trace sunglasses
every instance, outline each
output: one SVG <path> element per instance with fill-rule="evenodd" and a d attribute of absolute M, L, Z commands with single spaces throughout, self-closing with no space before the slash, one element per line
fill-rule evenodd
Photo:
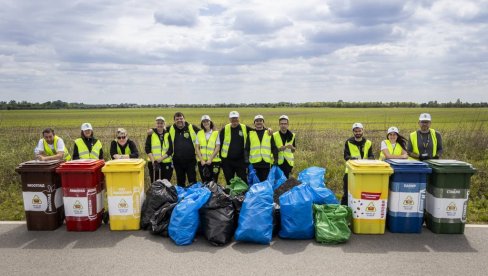
<path fill-rule="evenodd" d="M 125 136 L 121 136 L 116 138 L 119 140 L 124 139 L 127 137 Z"/>

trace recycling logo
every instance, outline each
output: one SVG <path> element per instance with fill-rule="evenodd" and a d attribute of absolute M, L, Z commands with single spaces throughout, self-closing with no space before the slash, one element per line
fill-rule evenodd
<path fill-rule="evenodd" d="M 452 202 L 447 206 L 446 211 L 450 212 L 454 212 L 457 211 L 457 207 L 455 203 L 453 202 Z"/>
<path fill-rule="evenodd" d="M 83 208 L 83 206 L 77 199 L 73 205 L 73 209 L 78 210 L 82 210 Z"/>
<path fill-rule="evenodd" d="M 42 204 L 42 202 L 38 195 L 34 195 L 34 197 L 32 199 L 32 204 L 34 205 L 38 205 Z"/>
<path fill-rule="evenodd" d="M 413 205 L 415 204 L 411 196 L 407 196 L 403 202 L 403 205 Z"/>
<path fill-rule="evenodd" d="M 376 210 L 376 208 L 373 202 L 369 202 L 371 203 L 366 207 L 366 211 L 369 212 L 375 212 Z"/>
<path fill-rule="evenodd" d="M 118 204 L 118 208 L 120 213 L 126 213 L 128 212 L 128 208 L 129 206 L 127 202 L 123 199 L 121 199 Z"/>

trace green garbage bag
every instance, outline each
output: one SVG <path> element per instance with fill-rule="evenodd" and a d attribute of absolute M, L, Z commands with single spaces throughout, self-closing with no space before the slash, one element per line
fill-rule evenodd
<path fill-rule="evenodd" d="M 243 193 L 247 191 L 249 187 L 248 186 L 242 179 L 236 176 L 230 180 L 230 194 L 231 196 L 235 196 Z"/>
<path fill-rule="evenodd" d="M 315 238 L 318 243 L 333 244 L 346 242 L 350 238 L 351 232 L 349 226 L 352 216 L 352 211 L 350 207 L 337 204 L 319 205 L 314 203 L 313 207 L 315 227 Z"/>

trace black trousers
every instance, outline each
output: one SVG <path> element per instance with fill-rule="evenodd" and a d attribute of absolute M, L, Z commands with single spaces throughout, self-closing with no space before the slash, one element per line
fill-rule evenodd
<path fill-rule="evenodd" d="M 260 181 L 261 182 L 265 181 L 268 177 L 270 171 L 270 167 L 254 167 L 257 176 Z"/>
<path fill-rule="evenodd" d="M 347 206 L 348 204 L 348 174 L 346 173 L 343 178 L 343 195 L 341 201 L 341 205 L 343 205 Z"/>
<path fill-rule="evenodd" d="M 148 162 L 149 176 L 150 174 L 151 183 L 158 179 L 166 179 L 170 182 L 173 174 L 173 168 L 171 163 L 160 163 L 155 172 L 154 169 L 152 162 Z"/>
<path fill-rule="evenodd" d="M 189 160 L 185 160 L 173 159 L 173 164 L 176 174 L 177 181 L 177 185 L 184 187 L 186 186 L 186 178 L 188 178 L 188 181 L 189 185 L 190 185 L 196 182 L 196 159 Z"/>
<path fill-rule="evenodd" d="M 230 180 L 236 175 L 240 178 L 245 182 L 247 183 L 247 173 L 246 171 L 247 165 L 242 157 L 242 159 L 229 159 L 223 158 L 222 161 L 222 168 L 227 185 L 230 185 Z"/>
<path fill-rule="evenodd" d="M 199 161 L 198 164 L 199 173 L 203 183 L 207 183 L 208 182 L 213 181 L 217 183 L 220 172 L 221 166 L 221 162 L 213 162 L 209 165 L 204 165 L 203 167 Z M 204 169 L 205 168 L 207 169 L 208 175 L 205 174 Z"/>
<path fill-rule="evenodd" d="M 292 171 L 293 167 L 289 165 L 287 161 L 286 160 L 282 163 L 284 164 L 279 165 L 279 168 L 282 170 L 288 180 L 290 174 Z"/>

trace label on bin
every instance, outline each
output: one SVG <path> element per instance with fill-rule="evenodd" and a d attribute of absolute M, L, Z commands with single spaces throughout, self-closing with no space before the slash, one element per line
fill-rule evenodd
<path fill-rule="evenodd" d="M 133 199 L 132 195 L 128 196 L 109 196 L 108 199 L 108 204 L 109 212 L 110 216 L 122 216 L 133 215 L 134 213 L 134 208 Z"/>
<path fill-rule="evenodd" d="M 87 217 L 88 216 L 96 218 L 97 214 L 102 211 L 103 207 L 102 193 L 97 193 L 95 194 L 87 193 L 87 197 L 64 197 L 63 199 L 65 207 L 65 216 L 83 217 Z"/>
<path fill-rule="evenodd" d="M 63 206 L 62 197 L 62 188 L 55 189 L 51 188 L 54 186 L 47 186 L 48 188 L 47 190 L 36 192 L 23 192 L 23 196 L 24 208 L 25 211 L 36 211 L 48 213 L 55 213 L 59 207 Z"/>
<path fill-rule="evenodd" d="M 426 211 L 430 214 L 435 218 L 442 219 L 459 219 L 464 222 L 466 218 L 467 206 L 468 198 L 438 198 L 431 194 L 427 192 L 426 201 Z"/>
<path fill-rule="evenodd" d="M 376 220 L 381 219 L 385 219 L 386 215 L 386 209 L 388 201 L 384 199 L 380 199 L 381 193 L 367 193 L 363 192 L 361 195 L 361 199 L 354 198 L 350 192 L 349 195 L 349 207 L 351 207 L 353 212 L 353 218 L 358 219 L 374 219 Z M 377 198 L 377 200 L 374 199 Z"/>
<path fill-rule="evenodd" d="M 389 196 L 388 204 L 388 208 L 390 212 L 416 213 L 423 213 L 424 204 L 425 198 L 425 190 L 421 190 L 420 192 L 414 193 L 400 192 L 396 192 L 390 191 Z"/>

